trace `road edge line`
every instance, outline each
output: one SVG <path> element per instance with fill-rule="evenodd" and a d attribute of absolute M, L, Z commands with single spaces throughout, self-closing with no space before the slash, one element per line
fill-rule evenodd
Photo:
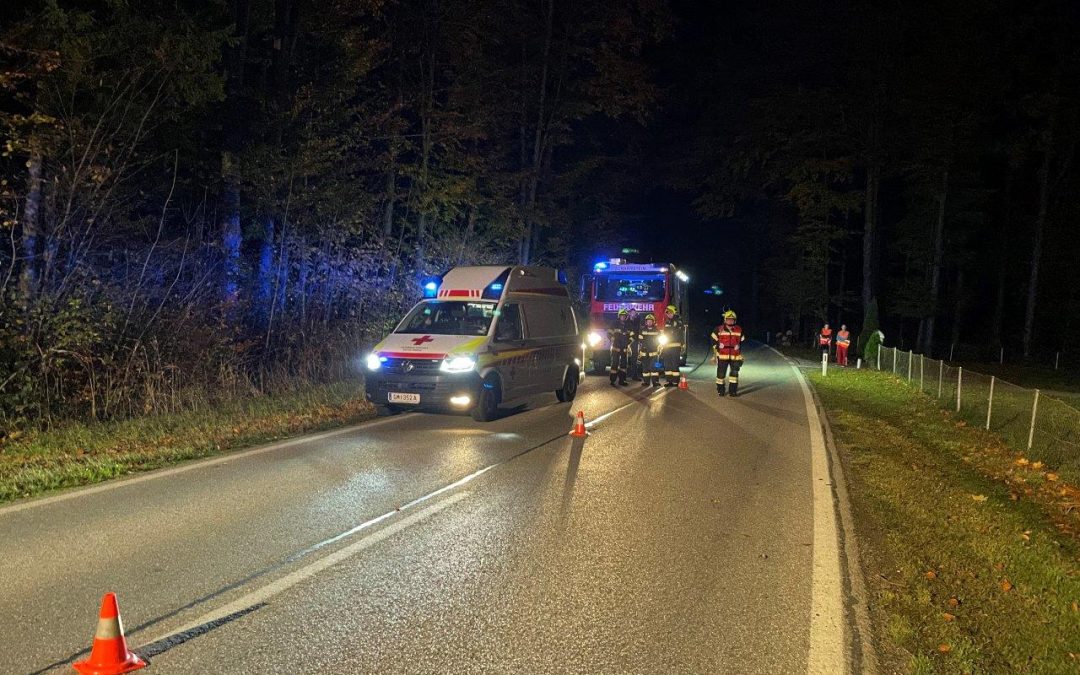
<path fill-rule="evenodd" d="M 36 507 L 43 506 L 156 479 L 175 475 L 196 469 L 209 467 L 231 461 L 287 448 L 309 442 L 313 442 L 411 417 L 412 412 L 401 415 L 373 419 L 327 431 L 293 437 L 272 443 L 188 461 L 175 466 L 137 473 L 95 484 L 75 488 L 55 494 L 14 502 L 0 507 L 0 517 L 13 513 Z"/>
<path fill-rule="evenodd" d="M 840 524 L 838 532 L 841 542 L 841 560 L 848 620 L 847 625 L 852 631 L 848 645 L 851 652 L 851 662 L 852 672 L 874 674 L 880 673 L 880 664 L 874 643 L 869 612 L 869 599 L 864 572 L 858 548 L 854 520 L 843 465 L 825 409 L 815 388 L 811 386 L 811 391 L 819 413 L 831 466 Z"/>
<path fill-rule="evenodd" d="M 812 675 L 852 672 L 848 654 L 843 592 L 844 588 L 840 550 L 840 534 L 837 528 L 836 498 L 822 423 L 808 383 L 799 368 L 784 355 L 769 345 L 764 345 L 785 360 L 793 372 L 802 392 L 809 429 L 811 457 L 811 478 L 813 513 L 813 531 L 809 646 L 806 672 Z"/>

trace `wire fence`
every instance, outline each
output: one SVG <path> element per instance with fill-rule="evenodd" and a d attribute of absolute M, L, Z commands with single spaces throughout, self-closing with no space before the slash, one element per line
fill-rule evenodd
<path fill-rule="evenodd" d="M 908 351 L 882 346 L 866 367 L 891 373 L 927 395 L 936 399 L 941 406 L 952 411 L 967 423 L 999 434 L 1009 446 L 1034 460 L 1043 462 L 1047 467 L 1064 473 L 1073 478 L 1080 478 L 1080 410 L 1058 399 L 1043 394 L 1040 390 L 1022 387 L 996 377 L 950 365 L 944 361 L 930 358 Z"/>

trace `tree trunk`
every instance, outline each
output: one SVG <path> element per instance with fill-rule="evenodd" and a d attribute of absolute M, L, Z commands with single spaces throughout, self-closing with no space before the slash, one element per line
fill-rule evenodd
<path fill-rule="evenodd" d="M 864 213 L 863 256 L 862 274 L 863 278 L 862 288 L 863 324 L 865 326 L 869 317 L 870 309 L 874 299 L 874 267 L 875 241 L 877 222 L 877 202 L 879 187 L 879 167 L 872 161 L 867 167 Z"/>
<path fill-rule="evenodd" d="M 274 262 L 275 224 L 273 217 L 265 216 L 263 220 L 263 230 L 256 281 L 255 305 L 252 309 L 260 325 L 264 325 L 271 312 L 271 307 L 273 300 Z"/>
<path fill-rule="evenodd" d="M 954 310 L 952 320 L 950 343 L 954 349 L 959 343 L 959 338 L 963 307 L 964 303 L 964 270 L 958 267 L 957 271 L 954 294 Z"/>
<path fill-rule="evenodd" d="M 35 150 L 31 154 L 28 161 L 27 194 L 21 221 L 21 246 L 23 259 L 20 277 L 19 296 L 26 307 L 32 303 L 37 289 L 37 252 L 40 236 L 40 212 L 43 158 L 40 152 Z"/>
<path fill-rule="evenodd" d="M 1002 330 L 1004 321 L 1007 274 L 1006 267 L 1008 256 L 1008 231 L 1011 224 L 1012 194 L 1014 181 L 1013 176 L 1013 169 L 1010 165 L 1007 171 L 1004 198 L 1003 214 L 998 226 L 996 285 L 995 304 L 991 333 L 993 346 L 998 347 L 1002 346 Z"/>
<path fill-rule="evenodd" d="M 1056 115 L 1056 104 L 1055 104 L 1048 123 L 1048 128 L 1044 136 L 1043 160 L 1039 173 L 1039 197 L 1032 252 L 1023 337 L 1023 355 L 1025 359 L 1030 357 L 1037 297 L 1038 282 L 1044 235 L 1050 196 L 1050 170 L 1053 159 L 1054 124 Z"/>
<path fill-rule="evenodd" d="M 466 250 L 474 232 L 478 209 L 474 206 L 470 207 L 465 230 L 463 235 L 457 263 L 459 266 L 464 264 Z"/>
<path fill-rule="evenodd" d="M 301 327 L 306 325 L 307 299 L 307 290 L 311 268 L 311 265 L 307 250 L 306 243 L 301 239 L 296 240 L 298 264 L 298 275 L 296 287 L 296 294 L 299 305 L 297 309 Z"/>
<path fill-rule="evenodd" d="M 926 319 L 923 351 L 928 353 L 932 356 L 933 352 L 935 335 L 935 323 L 937 311 L 937 302 L 939 294 L 943 257 L 947 199 L 949 190 L 949 172 L 947 167 L 943 172 L 938 212 L 934 236 L 934 252 L 931 270 L 930 291 L 931 313 Z"/>
<path fill-rule="evenodd" d="M 525 213 L 526 223 L 521 254 L 521 264 L 530 264 L 535 241 L 538 235 L 532 213 L 536 203 L 542 161 L 545 124 L 545 113 L 549 74 L 549 66 L 553 32 L 554 0 L 548 0 L 545 26 L 545 38 L 541 68 L 540 87 L 530 170 L 528 194 Z"/>
<path fill-rule="evenodd" d="M 230 314 L 234 309 L 239 297 L 240 263 L 240 254 L 242 242 L 242 232 L 240 222 L 240 193 L 238 176 L 233 175 L 225 177 L 225 189 L 223 197 L 224 219 L 222 226 L 222 248 L 224 257 L 223 270 L 222 299 Z M 229 159 L 222 160 L 227 164 Z"/>

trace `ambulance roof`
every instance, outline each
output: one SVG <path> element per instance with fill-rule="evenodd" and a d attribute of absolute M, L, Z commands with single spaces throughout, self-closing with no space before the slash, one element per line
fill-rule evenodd
<path fill-rule="evenodd" d="M 559 281 L 557 271 L 552 268 L 527 266 L 472 266 L 454 268 L 444 276 L 437 292 L 437 299 L 483 299 L 485 290 L 501 278 L 505 279 L 502 289 L 494 289 L 502 294 L 511 293 L 532 293 L 565 297 L 569 297 L 566 287 Z"/>

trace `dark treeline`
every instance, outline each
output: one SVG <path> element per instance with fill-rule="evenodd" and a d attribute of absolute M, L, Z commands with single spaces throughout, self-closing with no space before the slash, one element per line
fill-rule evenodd
<path fill-rule="evenodd" d="M 716 231 L 741 241 L 741 253 L 729 262 L 752 282 L 741 294 L 761 329 L 794 328 L 806 335 L 826 320 L 858 328 L 883 326 L 889 343 L 941 356 L 957 343 L 980 347 L 962 351 L 967 358 L 1005 351 L 1008 359 L 1040 358 L 1069 345 L 1080 315 L 1080 240 L 1077 231 L 1080 179 L 1073 160 L 1080 131 L 1080 23 L 1077 4 L 1066 0 L 1012 1 L 782 3 L 769 0 L 716 10 L 696 51 L 682 55 L 685 106 L 695 117 L 671 146 L 694 149 L 690 162 L 682 153 L 675 161 L 690 172 L 672 171 L 675 184 L 695 195 L 697 211 L 717 224 Z"/>
<path fill-rule="evenodd" d="M 0 428 L 63 417 L 98 419 L 175 410 L 213 396 L 234 396 L 292 382 L 340 378 L 368 342 L 418 296 L 418 280 L 456 265 L 522 261 L 566 266 L 574 239 L 609 240 L 620 195 L 634 188 L 633 158 L 658 89 L 639 54 L 667 34 L 670 21 L 662 1 L 612 3 L 599 0 L 423 0 L 337 2 L 313 0 L 29 1 L 5 3 L 0 31 L 0 118 L 4 143 L 0 171 Z"/>

